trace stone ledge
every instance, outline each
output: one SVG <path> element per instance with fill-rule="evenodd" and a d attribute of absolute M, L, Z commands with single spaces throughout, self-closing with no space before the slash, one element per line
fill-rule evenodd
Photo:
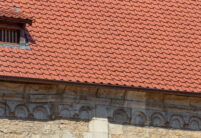
<path fill-rule="evenodd" d="M 32 120 L 43 120 L 66 119 L 83 120 L 88 121 L 95 117 L 101 117 L 107 119 L 111 122 L 119 124 L 126 124 L 144 126 L 151 126 L 168 128 L 200 130 L 201 105 L 196 105 L 201 98 L 195 97 L 180 96 L 160 93 L 160 94 L 143 91 L 129 91 L 121 90 L 116 88 L 110 89 L 89 86 L 69 85 L 54 85 L 32 84 L 1 82 L 0 85 L 0 117 L 17 119 Z M 195 102 L 193 102 L 195 98 Z"/>

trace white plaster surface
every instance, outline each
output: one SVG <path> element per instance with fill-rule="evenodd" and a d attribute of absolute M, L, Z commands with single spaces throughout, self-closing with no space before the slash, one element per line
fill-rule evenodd
<path fill-rule="evenodd" d="M 101 118 L 94 118 L 90 121 L 89 126 L 89 131 L 91 133 L 86 136 L 90 137 L 95 138 L 108 138 L 108 130 L 109 132 L 108 127 L 109 125 L 108 120 L 109 119 Z"/>

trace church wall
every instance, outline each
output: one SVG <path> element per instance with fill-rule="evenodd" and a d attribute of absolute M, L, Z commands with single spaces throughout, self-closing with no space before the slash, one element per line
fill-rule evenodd
<path fill-rule="evenodd" d="M 74 138 L 111 138 L 154 137 L 191 137 L 201 137 L 200 128 L 201 130 L 201 99 L 199 95 L 195 96 L 173 94 L 162 92 L 157 92 L 137 89 L 135 90 L 91 86 L 71 85 L 29 84 L 28 83 L 6 82 L 1 81 L 0 84 L 0 123 L 2 124 L 0 128 L 0 137 L 17 137 L 21 138 L 26 137 L 35 138 L 43 138 L 47 137 L 60 138 L 70 137 Z"/>

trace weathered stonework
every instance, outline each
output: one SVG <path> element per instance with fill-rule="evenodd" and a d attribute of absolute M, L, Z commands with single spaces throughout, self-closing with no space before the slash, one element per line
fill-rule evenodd
<path fill-rule="evenodd" d="M 0 84 L 0 121 L 1 125 L 0 132 L 0 137 L 19 137 L 42 138 L 46 137 L 59 138 L 73 137 L 88 138 L 112 138 L 151 137 L 155 138 L 160 137 L 201 137 L 200 129 L 201 131 L 201 110 L 200 97 L 194 97 L 186 95 L 176 95 L 164 93 L 152 92 L 137 90 L 129 90 L 113 88 L 108 88 L 91 86 L 69 85 L 55 85 L 33 84 L 29 84 L 13 82 L 2 82 Z"/>

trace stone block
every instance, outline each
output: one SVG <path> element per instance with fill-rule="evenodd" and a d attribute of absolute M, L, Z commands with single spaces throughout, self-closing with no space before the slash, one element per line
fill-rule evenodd
<path fill-rule="evenodd" d="M 195 107 L 200 109 L 201 107 L 201 98 L 193 97 L 191 97 L 189 98 L 190 106 Z"/>
<path fill-rule="evenodd" d="M 75 138 L 75 134 L 74 136 L 73 132 L 66 132 L 64 133 L 63 133 L 61 138 Z"/>
<path fill-rule="evenodd" d="M 30 102 L 53 102 L 57 101 L 58 95 L 54 95 L 52 94 L 46 95 L 48 94 L 44 95 L 40 94 L 41 95 L 33 94 L 35 95 L 30 95 L 29 98 L 30 98 Z"/>
<path fill-rule="evenodd" d="M 189 106 L 190 104 L 189 99 L 190 98 L 185 96 L 171 95 L 165 95 L 165 100 L 164 105 L 165 103 L 167 107 L 168 105 L 171 106 L 179 107 L 180 106 Z"/>
<path fill-rule="evenodd" d="M 94 133 L 95 132 L 91 133 L 93 132 L 89 133 L 85 133 L 83 136 L 83 138 L 108 138 L 109 136 L 109 134 L 107 133 L 96 133 L 98 132 Z"/>
<path fill-rule="evenodd" d="M 14 83 L 0 82 L 0 95 L 4 93 L 9 94 L 17 94 L 22 93 L 20 94 L 24 93 L 24 86 L 26 85 L 18 83 Z"/>
<path fill-rule="evenodd" d="M 108 119 L 102 118 L 93 118 L 89 123 L 89 131 L 92 132 L 107 133 L 108 133 L 108 127 L 109 123 L 108 125 Z"/>
<path fill-rule="evenodd" d="M 49 85 L 35 84 L 29 84 L 27 85 L 26 86 L 26 94 L 56 94 L 57 92 L 57 86 L 55 85 Z"/>
<path fill-rule="evenodd" d="M 108 138 L 109 134 L 108 136 L 108 133 L 93 133 L 92 136 L 92 138 Z"/>
<path fill-rule="evenodd" d="M 132 91 L 128 91 L 127 90 L 125 99 L 128 100 L 142 101 L 142 102 L 146 100 L 146 93 L 144 92 Z"/>
<path fill-rule="evenodd" d="M 67 85 L 65 88 L 64 93 L 68 95 L 70 95 L 77 96 L 75 95 L 80 96 L 85 96 L 83 95 L 87 96 L 91 97 L 91 96 L 95 97 L 97 90 L 97 88 L 96 87 L 88 86 L 79 86 L 71 85 Z"/>
<path fill-rule="evenodd" d="M 83 138 L 93 138 L 93 137 L 92 133 L 86 132 L 83 134 Z"/>
<path fill-rule="evenodd" d="M 109 126 L 109 133 L 112 134 L 119 135 L 123 134 L 123 125 L 118 124 L 114 124 L 110 123 Z"/>
<path fill-rule="evenodd" d="M 61 134 L 57 133 L 56 134 L 50 135 L 49 138 L 61 138 Z"/>
<path fill-rule="evenodd" d="M 31 138 L 41 138 L 41 135 L 39 134 L 33 134 L 32 133 Z"/>
<path fill-rule="evenodd" d="M 163 93 L 158 93 L 154 92 L 156 93 L 146 93 L 146 106 L 150 107 L 149 106 L 159 107 L 163 107 L 164 105 L 164 97 L 163 99 L 164 95 Z M 161 104 L 158 104 L 159 103 Z"/>
<path fill-rule="evenodd" d="M 115 89 L 107 88 L 109 89 L 105 88 L 101 88 L 98 90 L 97 97 L 103 98 L 107 98 L 120 99 L 124 99 L 125 97 L 125 90 L 121 89 Z"/>

